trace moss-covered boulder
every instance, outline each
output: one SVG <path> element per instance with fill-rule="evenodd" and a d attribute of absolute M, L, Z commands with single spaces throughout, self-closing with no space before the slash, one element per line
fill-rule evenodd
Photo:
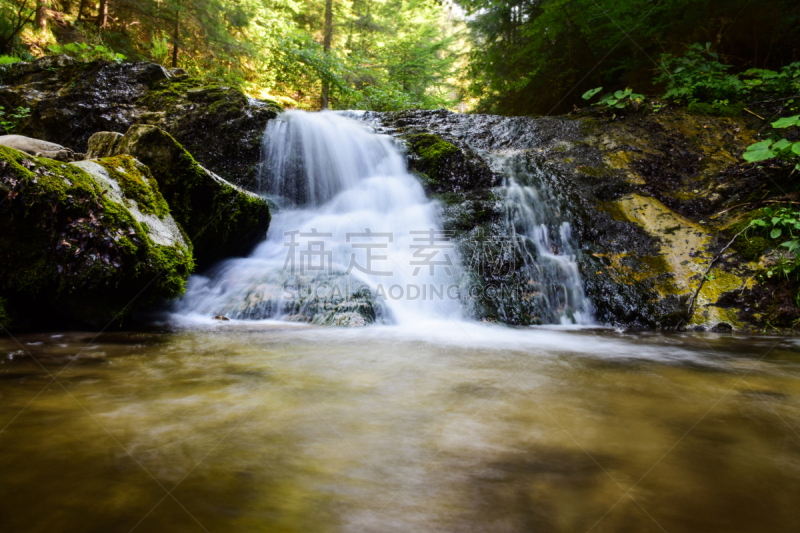
<path fill-rule="evenodd" d="M 128 157 L 70 163 L 34 157 L 11 148 L 0 147 L 0 293 L 5 300 L 5 315 L 13 314 L 17 324 L 40 326 L 57 317 L 71 319 L 97 326 L 122 318 L 130 310 L 164 299 L 175 298 L 183 293 L 186 279 L 194 268 L 191 247 L 172 218 L 155 182 L 142 164 Z"/>
<path fill-rule="evenodd" d="M 123 137 L 123 133 L 111 132 L 99 132 L 94 134 L 89 138 L 88 145 L 88 149 L 86 155 L 87 159 L 94 159 L 113 155 L 117 142 Z"/>
<path fill-rule="evenodd" d="M 472 150 L 465 146 L 460 147 L 438 135 L 427 133 L 411 133 L 402 136 L 409 148 L 409 167 L 418 176 L 429 193 L 462 193 L 468 191 L 490 187 L 498 181 L 486 163 L 475 154 Z"/>
<path fill-rule="evenodd" d="M 222 258 L 245 253 L 256 243 L 264 239 L 270 220 L 269 204 L 259 196 L 235 186 L 201 166 L 173 137 L 159 128 L 152 126 L 139 125 L 129 129 L 125 136 L 117 141 L 114 148 L 114 154 L 129 154 L 146 164 L 152 172 L 160 190 L 170 207 L 172 214 L 188 235 L 194 246 L 195 259 L 200 267 L 205 267 Z"/>

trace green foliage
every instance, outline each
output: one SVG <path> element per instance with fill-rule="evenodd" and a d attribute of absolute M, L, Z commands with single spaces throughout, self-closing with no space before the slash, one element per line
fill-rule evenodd
<path fill-rule="evenodd" d="M 457 0 L 467 13 L 472 36 L 469 76 L 469 93 L 479 99 L 478 110 L 506 114 L 540 114 L 564 112 L 581 103 L 581 95 L 591 88 L 601 86 L 619 88 L 631 85 L 635 87 L 664 74 L 651 61 L 664 52 L 674 59 L 669 73 L 682 67 L 690 72 L 678 72 L 690 78 L 688 95 L 682 82 L 672 88 L 690 99 L 705 91 L 719 93 L 703 96 L 705 102 L 728 99 L 733 103 L 735 90 L 724 84 L 751 88 L 754 94 L 786 94 L 776 84 L 786 85 L 794 74 L 790 69 L 778 71 L 780 67 L 798 60 L 796 43 L 800 37 L 800 4 L 794 0 L 759 2 L 732 0 L 717 2 L 690 0 L 627 0 L 617 1 L 575 0 Z M 704 46 L 689 49 L 698 64 L 680 65 L 686 42 L 714 42 L 716 60 Z M 754 67 L 777 70 L 777 75 L 756 71 L 730 79 L 725 77 Z M 747 83 L 759 79 L 763 85 Z M 703 70 L 710 61 L 712 70 Z M 672 83 L 668 75 L 663 83 Z"/>
<path fill-rule="evenodd" d="M 769 139 L 752 144 L 747 148 L 742 157 L 749 162 L 758 162 L 775 158 L 783 159 L 788 161 L 795 162 L 795 166 L 796 170 L 800 170 L 800 142 L 793 142 L 781 137 L 774 136 Z M 800 126 L 800 115 L 790 117 L 784 117 L 772 123 L 772 128 L 781 129 Z"/>
<path fill-rule="evenodd" d="M 749 88 L 738 76 L 727 73 L 731 66 L 719 62 L 719 55 L 711 50 L 711 42 L 704 46 L 694 42 L 682 56 L 678 57 L 668 54 L 662 54 L 660 61 L 660 74 L 654 79 L 654 83 L 666 84 L 666 91 L 663 98 L 689 102 L 711 102 L 717 100 L 735 99 Z"/>
<path fill-rule="evenodd" d="M 750 69 L 741 74 L 734 74 L 729 72 L 733 67 L 720 61 L 719 55 L 711 50 L 711 42 L 703 45 L 694 42 L 683 55 L 678 57 L 671 54 L 662 54 L 660 61 L 660 74 L 654 79 L 654 83 L 664 84 L 667 88 L 663 98 L 692 103 L 702 102 L 711 103 L 717 109 L 728 107 L 730 102 L 744 100 L 755 97 L 782 96 L 794 94 L 800 90 L 800 63 L 796 62 L 783 67 L 780 72 L 763 69 Z"/>
<path fill-rule="evenodd" d="M 800 211 L 786 207 L 776 209 L 764 208 L 764 217 L 751 220 L 750 228 L 761 228 L 768 231 L 770 239 L 790 238 L 779 246 L 786 249 L 794 256 L 789 259 L 782 257 L 772 266 L 765 270 L 764 274 L 768 279 L 775 275 L 783 275 L 788 279 L 793 273 L 796 278 L 800 280 L 800 238 Z"/>
<path fill-rule="evenodd" d="M 30 116 L 30 108 L 18 107 L 13 111 L 7 114 L 4 107 L 0 106 L 0 126 L 5 132 L 5 134 L 10 134 L 17 128 L 22 121 Z"/>
<path fill-rule="evenodd" d="M 14 49 L 19 43 L 19 37 L 26 25 L 33 21 L 36 11 L 36 3 L 32 0 L 0 0 L 0 54 L 7 54 L 12 53 Z"/>
<path fill-rule="evenodd" d="M 645 99 L 644 95 L 633 92 L 631 88 L 627 88 L 624 90 L 618 90 L 612 93 L 608 93 L 601 97 L 599 101 L 591 105 L 594 106 L 605 106 L 606 109 L 619 109 L 632 108 L 637 111 Z M 587 101 L 602 90 L 602 86 L 588 91 L 581 97 Z"/>
<path fill-rule="evenodd" d="M 165 64 L 169 56 L 170 49 L 167 38 L 163 35 L 159 38 L 154 34 L 151 39 L 151 44 L 150 57 L 156 62 L 160 64 Z"/>
<path fill-rule="evenodd" d="M 741 115 L 746 105 L 744 103 L 732 104 L 727 100 L 717 100 L 712 103 L 694 102 L 689 103 L 686 109 L 690 112 L 710 116 L 716 116 L 733 117 Z"/>
<path fill-rule="evenodd" d="M 460 57 L 458 50 L 462 45 L 458 31 L 460 20 L 452 17 L 449 8 L 436 0 L 357 0 L 333 3 L 333 37 L 330 50 L 326 52 L 321 45 L 325 2 L 300 2 L 293 0 L 115 0 L 108 23 L 101 28 L 85 19 L 67 32 L 58 31 L 54 34 L 77 42 L 55 44 L 48 48 L 51 53 L 65 53 L 81 61 L 100 59 L 112 61 L 147 59 L 168 66 L 184 68 L 189 74 L 240 88 L 251 95 L 309 108 L 319 107 L 322 84 L 330 86 L 330 107 L 390 110 L 452 106 L 459 96 L 455 85 L 455 66 Z M 76 20 L 78 3 L 70 2 L 50 6 L 64 11 L 63 21 Z M 10 2 L 34 0 L 0 0 L 0 4 Z M 41 44 L 30 42 L 34 50 Z"/>
<path fill-rule="evenodd" d="M 0 56 L 0 66 L 8 65 L 22 61 L 21 60 L 21 59 L 15 56 L 1 55 Z"/>
<path fill-rule="evenodd" d="M 108 47 L 100 44 L 92 44 L 80 42 L 74 42 L 61 45 L 59 44 L 50 45 L 48 48 L 53 54 L 65 54 L 79 61 L 86 62 L 96 60 L 112 61 L 118 63 L 127 58 L 123 55 L 115 52 Z"/>

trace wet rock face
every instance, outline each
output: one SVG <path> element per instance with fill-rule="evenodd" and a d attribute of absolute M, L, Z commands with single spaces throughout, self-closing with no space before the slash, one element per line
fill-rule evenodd
<path fill-rule="evenodd" d="M 477 300 L 472 311 L 477 317 L 517 324 L 537 323 L 536 290 L 519 270 L 521 258 L 498 244 L 509 237 L 508 217 L 497 187 L 509 170 L 498 168 L 498 161 L 514 161 L 543 196 L 544 202 L 571 224 L 573 237 L 579 245 L 575 252 L 586 294 L 591 299 L 597 322 L 616 326 L 677 328 L 723 324 L 738 329 L 760 324 L 764 317 L 746 302 L 758 266 L 735 249 L 728 250 L 708 274 L 704 273 L 713 256 L 734 236 L 728 229 L 738 218 L 725 216 L 712 222 L 710 215 L 753 198 L 745 189 L 755 187 L 763 196 L 777 180 L 768 169 L 754 173 L 740 163 L 739 154 L 752 140 L 753 131 L 744 119 L 697 117 L 677 108 L 656 115 L 613 118 L 594 111 L 570 117 L 529 118 L 455 114 L 444 111 L 417 111 L 397 113 L 368 113 L 363 117 L 379 130 L 397 137 L 408 145 L 410 168 L 425 173 L 418 176 L 433 197 L 441 200 L 444 227 L 453 231 L 471 281 L 481 287 L 510 286 L 520 297 L 518 301 Z M 493 172 L 493 181 L 484 181 L 480 163 L 461 167 L 451 180 L 431 180 L 425 164 L 425 148 L 438 144 L 448 158 L 483 162 Z M 703 284 L 693 316 L 686 316 L 687 302 L 703 279 Z M 785 316 L 793 316 L 783 301 L 771 305 Z M 444 151 L 443 141 L 454 147 Z M 770 306 L 759 300 L 760 310 Z M 551 238 L 558 241 L 552 227 Z"/>
<path fill-rule="evenodd" d="M 251 99 L 238 89 L 214 83 L 206 83 L 194 78 L 180 76 L 157 82 L 136 104 L 144 112 L 139 123 L 158 126 L 169 133 L 204 166 L 231 182 L 245 188 L 256 187 L 257 167 L 261 157 L 263 135 L 268 121 L 276 116 L 281 110 L 278 104 Z"/>
<path fill-rule="evenodd" d="M 524 270 L 526 260 L 521 250 L 531 249 L 524 241 L 514 246 L 507 220 L 509 214 L 503 200 L 503 177 L 510 169 L 498 167 L 498 161 L 508 161 L 538 189 L 559 218 L 570 221 L 573 236 L 580 244 L 577 256 L 587 295 L 592 301 L 596 319 L 603 324 L 646 327 L 656 326 L 661 316 L 675 311 L 675 302 L 666 303 L 653 289 L 652 283 L 622 282 L 604 272 L 612 262 L 606 255 L 630 253 L 627 269 L 636 270 L 636 258 L 657 254 L 657 240 L 629 221 L 615 219 L 612 214 L 598 207 L 605 201 L 618 198 L 631 189 L 613 175 L 575 173 L 576 163 L 569 166 L 551 156 L 569 151 L 591 166 L 601 165 L 602 158 L 597 150 L 579 143 L 582 133 L 581 125 L 575 121 L 558 118 L 540 120 L 421 111 L 392 114 L 367 114 L 366 119 L 374 122 L 377 128 L 406 141 L 409 148 L 409 166 L 417 169 L 424 153 L 414 139 L 427 135 L 448 140 L 470 165 L 464 165 L 453 181 L 443 181 L 434 188 L 426 184 L 431 196 L 441 201 L 444 228 L 452 231 L 467 272 L 468 284 L 474 288 L 470 300 L 471 312 L 478 318 L 518 325 L 547 323 L 548 311 L 541 308 L 540 286 Z M 477 169 L 476 176 L 469 175 Z"/>
<path fill-rule="evenodd" d="M 87 151 L 89 136 L 99 131 L 124 133 L 134 124 L 154 124 L 167 131 L 189 150 L 199 162 L 231 181 L 245 186 L 254 179 L 261 152 L 261 139 L 268 120 L 275 117 L 280 108 L 275 104 L 249 99 L 237 89 L 188 77 L 184 72 L 169 73 L 161 66 L 150 63 L 108 63 L 100 61 L 81 63 L 64 56 L 42 58 L 32 63 L 18 63 L 0 68 L 0 104 L 7 108 L 26 107 L 31 108 L 31 117 L 22 125 L 21 134 L 60 144 L 82 153 Z"/>
<path fill-rule="evenodd" d="M 125 63 L 115 64 L 98 61 L 90 63 L 77 62 L 65 56 L 44 57 L 32 63 L 19 62 L 5 67 L 0 72 L 0 101 L 6 108 L 19 106 L 31 108 L 31 117 L 22 126 L 22 133 L 28 136 L 64 145 L 78 152 L 86 152 L 88 138 L 96 131 L 124 131 L 138 120 L 141 113 L 136 106 L 136 101 L 146 93 L 154 82 L 167 79 L 167 72 L 159 65 L 147 63 Z"/>
<path fill-rule="evenodd" d="M 392 323 L 392 317 L 382 300 L 377 298 L 368 286 L 354 277 L 343 272 L 291 274 L 287 271 L 268 271 L 257 279 L 233 279 L 226 288 L 227 298 L 220 303 L 209 299 L 198 311 L 234 319 L 257 320 L 277 318 L 293 322 L 302 322 L 320 325 L 358 327 L 376 323 L 381 324 Z M 201 287 L 209 282 L 208 278 L 197 278 L 193 281 Z M 214 268 L 225 269 L 228 265 L 222 264 Z"/>
<path fill-rule="evenodd" d="M 101 327 L 131 311 L 129 303 L 139 308 L 161 299 L 173 298 L 183 293 L 186 279 L 194 267 L 190 246 L 172 218 L 155 182 L 148 178 L 145 167 L 130 158 L 67 163 L 32 156 L 7 147 L 0 147 L 0 290 L 7 302 L 6 311 L 18 325 L 44 326 L 43 321 L 55 316 Z"/>
<path fill-rule="evenodd" d="M 417 173 L 429 193 L 461 193 L 478 189 L 485 189 L 497 184 L 499 180 L 486 163 L 481 159 L 468 147 L 459 147 L 442 137 L 428 133 L 410 133 L 402 136 L 409 149 L 409 168 Z"/>

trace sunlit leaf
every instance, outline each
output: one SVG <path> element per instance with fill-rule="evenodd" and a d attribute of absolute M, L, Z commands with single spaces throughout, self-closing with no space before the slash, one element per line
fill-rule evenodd
<path fill-rule="evenodd" d="M 749 162 L 756 162 L 774 158 L 775 154 L 770 149 L 772 142 L 771 140 L 767 140 L 748 146 L 742 157 Z"/>
<path fill-rule="evenodd" d="M 785 117 L 778 120 L 772 123 L 771 124 L 773 128 L 785 128 L 793 126 L 800 125 L 800 115 L 792 117 Z"/>
<path fill-rule="evenodd" d="M 588 100 L 595 96 L 598 93 L 604 88 L 602 87 L 597 87 L 597 88 L 586 91 L 582 96 L 583 100 Z"/>

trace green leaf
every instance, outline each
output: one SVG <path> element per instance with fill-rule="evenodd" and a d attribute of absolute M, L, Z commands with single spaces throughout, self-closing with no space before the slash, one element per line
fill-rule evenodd
<path fill-rule="evenodd" d="M 773 128 L 785 128 L 793 126 L 800 125 L 800 115 L 792 117 L 786 117 L 782 118 L 771 124 Z"/>
<path fill-rule="evenodd" d="M 792 145 L 791 151 L 795 154 L 799 156 L 800 156 L 800 142 L 797 142 Z"/>
<path fill-rule="evenodd" d="M 772 142 L 771 140 L 767 140 L 748 146 L 742 157 L 747 161 L 752 162 L 756 162 L 774 158 L 775 154 L 770 149 Z"/>
<path fill-rule="evenodd" d="M 582 95 L 583 100 L 588 100 L 595 96 L 598 93 L 604 88 L 603 87 L 599 87 L 589 90 Z"/>
<path fill-rule="evenodd" d="M 781 139 L 775 143 L 771 148 L 772 151 L 782 151 L 787 148 L 793 145 L 792 144 L 792 143 L 786 139 Z"/>
<path fill-rule="evenodd" d="M 774 239 L 779 238 L 782 232 L 783 231 L 779 228 L 776 228 L 772 230 L 770 234 L 770 237 Z"/>
<path fill-rule="evenodd" d="M 796 254 L 794 255 L 800 255 L 800 240 L 794 239 L 796 240 L 786 241 L 779 246 L 787 248 L 791 252 Z"/>
<path fill-rule="evenodd" d="M 625 92 L 621 90 L 619 90 L 615 92 L 614 95 L 617 99 L 620 99 L 624 97 L 625 96 Z"/>

